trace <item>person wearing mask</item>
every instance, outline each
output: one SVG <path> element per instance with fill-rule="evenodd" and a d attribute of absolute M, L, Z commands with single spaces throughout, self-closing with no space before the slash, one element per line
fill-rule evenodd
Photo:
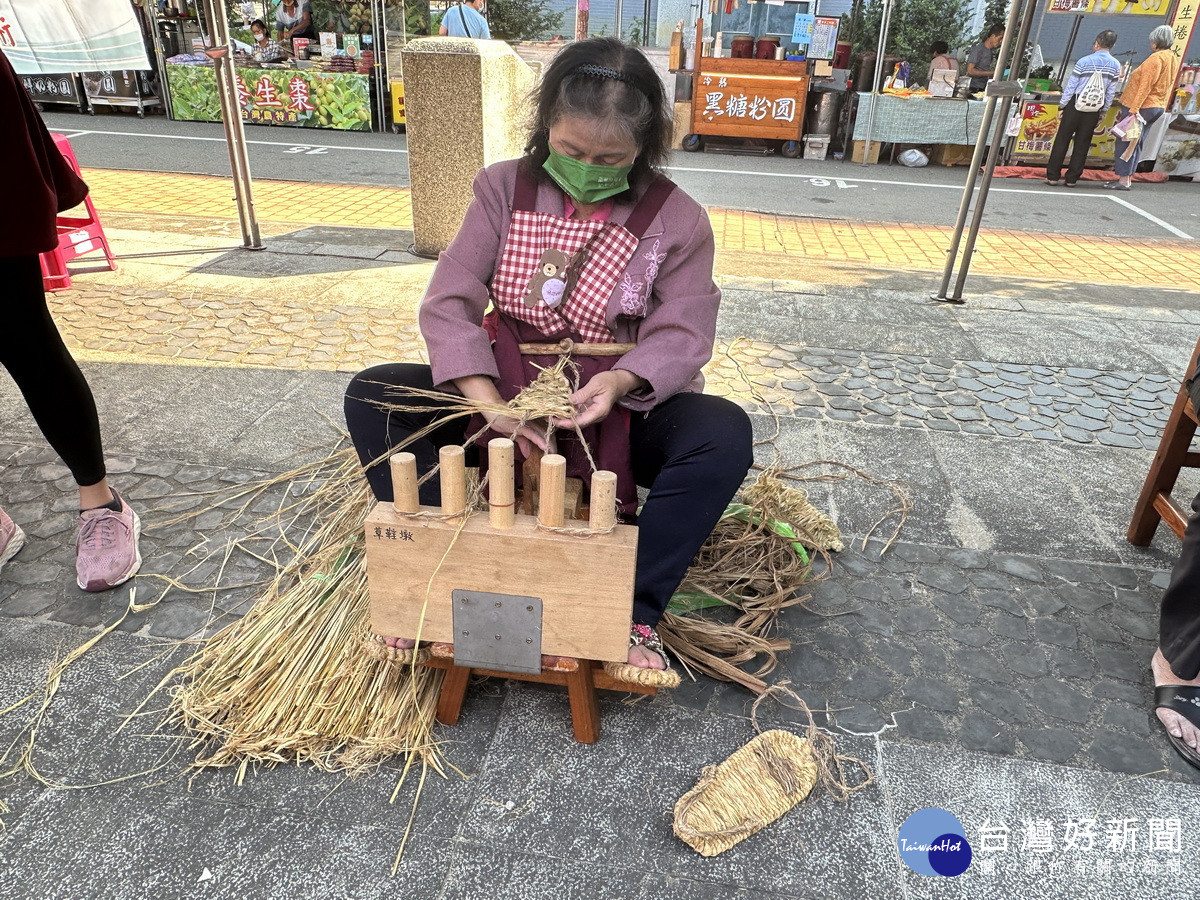
<path fill-rule="evenodd" d="M 84 591 L 105 591 L 130 580 L 142 564 L 139 550 L 140 522 L 138 516 L 108 484 L 97 409 L 88 384 L 61 337 L 47 307 L 39 255 L 58 247 L 57 213 L 82 203 L 89 190 L 60 153 L 9 61 L 0 52 L 0 117 L 5 123 L 4 139 L 0 141 L 0 167 L 7 175 L 6 199 L 10 213 L 0 219 L 0 283 L 4 284 L 3 325 L 0 329 L 0 362 L 19 388 L 42 434 L 66 464 L 78 486 L 80 512 L 75 539 L 77 583 Z M 10 561 L 24 545 L 24 531 L 0 509 L 0 568 Z"/>
<path fill-rule="evenodd" d="M 1081 58 L 1076 64 L 1064 87 L 1060 102 L 1060 120 L 1051 150 L 1046 172 L 1046 184 L 1074 186 L 1082 174 L 1097 125 L 1113 102 L 1121 67 L 1110 52 L 1117 39 L 1117 32 L 1110 30 L 1099 32 L 1094 42 L 1092 53 Z M 1095 107 L 1100 97 L 1092 97 L 1092 85 L 1097 77 L 1101 80 L 1103 88 L 1102 106 Z M 1074 145 L 1065 178 L 1060 177 L 1068 145 Z M 1080 102 L 1086 107 L 1082 110 L 1076 108 Z"/>
<path fill-rule="evenodd" d="M 257 63 L 267 63 L 276 62 L 284 59 L 287 55 L 279 43 L 270 39 L 266 24 L 262 20 L 256 19 L 251 23 L 250 27 L 254 42 L 251 54 Z"/>
<path fill-rule="evenodd" d="M 966 73 L 971 78 L 969 89 L 971 93 L 977 93 L 986 89 L 987 82 L 995 75 L 995 57 L 997 49 L 1003 41 L 1005 30 L 1004 26 L 998 25 L 992 27 L 983 41 L 973 47 L 968 54 Z"/>
<path fill-rule="evenodd" d="M 1135 69 L 1119 99 L 1118 122 L 1131 114 L 1140 116 L 1143 122 L 1141 133 L 1132 152 L 1128 152 L 1131 143 L 1116 137 L 1114 168 L 1119 180 L 1105 183 L 1104 187 L 1121 191 L 1130 191 L 1132 176 L 1137 166 L 1147 130 L 1164 113 L 1175 82 L 1177 62 L 1171 49 L 1174 41 L 1174 32 L 1170 25 L 1161 25 L 1152 30 L 1149 36 L 1151 55 Z"/>
<path fill-rule="evenodd" d="M 309 0 L 282 0 L 276 12 L 277 40 L 281 42 L 295 38 L 306 38 L 312 40 L 316 40 L 316 34 L 312 21 L 311 6 Z"/>
<path fill-rule="evenodd" d="M 484 8 L 484 0 L 467 0 L 467 2 L 461 2 L 446 11 L 442 18 L 439 30 L 439 35 L 462 38 L 491 39 L 490 28 L 483 14 Z"/>
<path fill-rule="evenodd" d="M 702 393 L 702 369 L 712 354 L 721 293 L 713 281 L 714 237 L 705 209 L 661 173 L 670 148 L 671 107 L 655 68 L 641 51 L 610 37 L 570 42 L 547 67 L 534 99 L 531 134 L 523 158 L 493 164 L 476 175 L 473 199 L 457 236 L 439 259 L 418 315 L 431 364 L 384 364 L 359 373 L 346 391 L 346 422 L 376 497 L 392 500 L 388 466 L 371 464 L 402 443 L 415 454 L 422 476 L 434 470 L 440 446 L 500 436 L 514 439 L 522 457 L 547 446 L 547 426 L 557 427 L 557 452 L 567 457 L 568 475 L 588 475 L 592 469 L 577 428 L 599 467 L 616 473 L 621 514 L 639 525 L 628 665 L 662 671 L 669 664 L 655 629 L 692 561 L 753 463 L 751 425 L 745 412 L 727 399 Z M 573 417 L 527 424 L 491 410 L 469 426 L 462 419 L 438 424 L 438 400 L 413 413 L 392 412 L 393 386 L 448 389 L 501 407 L 565 352 L 579 370 Z M 384 635 L 381 642 L 406 655 L 415 652 L 414 635 Z M 436 503 L 440 485 L 434 477 L 420 484 L 422 503 Z M 650 489 L 639 511 L 638 484 Z"/>

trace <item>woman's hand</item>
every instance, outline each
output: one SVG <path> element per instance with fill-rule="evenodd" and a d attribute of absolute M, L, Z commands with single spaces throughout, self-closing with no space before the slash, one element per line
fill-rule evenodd
<path fill-rule="evenodd" d="M 547 450 L 546 431 L 544 427 L 539 431 L 532 423 L 520 424 L 518 419 L 493 411 L 480 413 L 492 430 L 515 441 L 524 456 L 528 458 L 534 446 L 542 450 Z M 470 400 L 498 405 L 505 403 L 491 378 L 479 374 L 456 379 L 454 383 L 464 397 Z"/>
<path fill-rule="evenodd" d="M 490 411 L 481 414 L 492 431 L 514 440 L 524 457 L 529 458 L 534 447 L 547 452 L 546 427 L 539 429 L 533 423 L 521 424 L 518 419 Z M 545 419 L 536 421 L 544 423 Z"/>
<path fill-rule="evenodd" d="M 642 379 L 627 370 L 615 369 L 609 371 L 597 373 L 586 385 L 571 395 L 570 402 L 578 409 L 578 414 L 572 419 L 557 418 L 552 420 L 552 424 L 561 428 L 580 428 L 603 421 L 610 413 L 614 405 L 622 398 L 642 384 Z"/>

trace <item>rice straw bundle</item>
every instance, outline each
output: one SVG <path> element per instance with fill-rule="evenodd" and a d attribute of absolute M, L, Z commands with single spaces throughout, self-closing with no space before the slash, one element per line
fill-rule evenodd
<path fill-rule="evenodd" d="M 721 853 L 770 824 L 808 796 L 818 779 L 818 765 L 809 741 L 788 731 L 773 730 L 761 733 L 717 766 L 704 768 L 699 782 L 677 802 L 674 812 L 674 833 L 703 856 L 710 857 Z"/>
<path fill-rule="evenodd" d="M 732 623 L 702 616 L 667 613 L 658 629 L 667 647 L 689 666 L 718 679 L 736 682 L 757 694 L 767 689 L 762 676 L 775 669 L 780 651 L 790 648 L 790 640 L 769 637 L 780 611 L 808 599 L 796 590 L 811 578 L 811 562 L 796 538 L 813 546 L 788 516 L 800 513 L 808 524 L 824 516 L 811 506 L 802 492 L 782 484 L 773 470 L 766 471 L 741 493 L 747 506 L 730 506 L 694 560 L 681 587 L 682 596 L 709 598 L 701 606 L 726 605 L 739 611 Z M 761 656 L 762 661 L 752 673 L 741 668 Z"/>
<path fill-rule="evenodd" d="M 407 412 L 429 412 L 434 405 L 439 413 L 435 421 L 412 435 L 404 445 L 421 439 L 446 423 L 459 418 L 488 413 L 506 416 L 517 421 L 518 426 L 535 425 L 545 429 L 547 437 L 553 432 L 550 419 L 573 419 L 579 412 L 569 400 L 576 387 L 567 376 L 568 367 L 574 372 L 576 365 L 564 354 L 553 366 L 539 369 L 538 377 L 509 402 L 491 402 L 466 398 L 460 394 L 414 387 L 388 385 L 393 401 L 381 404 L 386 409 Z M 421 403 L 405 402 L 405 397 L 425 401 Z M 468 436 L 467 444 L 471 444 L 480 434 Z M 587 446 L 580 433 L 580 439 L 586 451 Z"/>
<path fill-rule="evenodd" d="M 788 523 L 805 546 L 820 550 L 843 551 L 844 545 L 839 528 L 829 516 L 812 505 L 806 492 L 798 488 L 788 486 L 781 478 L 781 470 L 770 466 L 758 476 L 755 481 L 743 490 L 742 495 L 747 504 L 769 511 L 772 518 Z"/>
<path fill-rule="evenodd" d="M 370 633 L 363 525 L 371 500 L 354 450 L 345 448 L 319 464 L 321 479 L 312 469 L 302 472 L 317 486 L 300 501 L 280 511 L 292 519 L 318 523 L 292 548 L 293 556 L 279 568 L 252 609 L 244 617 L 207 640 L 193 657 L 173 673 L 183 682 L 172 691 L 172 718 L 194 732 L 200 750 L 196 766 L 238 766 L 240 781 L 250 763 L 308 762 L 323 770 L 359 772 L 397 754 L 410 754 L 442 771 L 432 731 L 441 671 L 403 668 L 359 651 Z"/>

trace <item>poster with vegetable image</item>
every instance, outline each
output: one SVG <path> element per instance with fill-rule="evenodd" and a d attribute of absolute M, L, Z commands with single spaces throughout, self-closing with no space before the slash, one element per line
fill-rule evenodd
<path fill-rule="evenodd" d="M 369 131 L 372 127 L 369 78 L 355 73 L 315 72 L 305 70 L 238 68 L 235 73 L 243 121 L 250 123 Z M 174 65 L 167 64 L 166 68 L 174 118 L 187 121 L 221 121 L 221 110 L 214 69 L 210 66 Z"/>

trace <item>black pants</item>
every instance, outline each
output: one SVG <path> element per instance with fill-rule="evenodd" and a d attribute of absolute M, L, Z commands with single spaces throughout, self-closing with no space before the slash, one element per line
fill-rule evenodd
<path fill-rule="evenodd" d="M 1192 502 L 1193 514 L 1187 523 L 1179 559 L 1174 567 L 1170 583 L 1161 600 L 1159 646 L 1174 673 L 1182 679 L 1192 680 L 1200 673 L 1200 494 Z"/>
<path fill-rule="evenodd" d="M 751 427 L 747 414 L 732 402 L 709 395 L 681 392 L 647 412 L 631 415 L 630 439 L 635 481 L 651 490 L 638 519 L 639 530 L 633 616 L 635 622 L 653 627 L 659 621 L 691 562 L 737 490 L 753 460 Z M 349 431 L 364 466 L 436 419 L 436 405 L 431 403 L 427 412 L 402 413 L 381 409 L 376 403 L 389 401 L 388 385 L 433 388 L 428 365 L 392 364 L 369 368 L 354 378 L 346 393 L 345 412 Z M 446 424 L 405 449 L 415 454 L 420 475 L 436 466 L 439 447 L 465 441 L 465 420 Z M 388 467 L 380 464 L 366 471 L 374 494 L 381 500 L 393 499 Z M 421 487 L 421 502 L 426 505 L 439 504 L 439 487 L 432 478 Z"/>
<path fill-rule="evenodd" d="M 1101 115 L 1101 111 L 1091 112 L 1081 112 L 1075 109 L 1075 101 L 1074 97 L 1064 111 L 1052 145 L 1045 176 L 1052 182 L 1060 179 L 1068 144 L 1073 144 L 1071 157 L 1064 180 L 1068 184 L 1075 184 L 1083 173 L 1094 132 Z"/>
<path fill-rule="evenodd" d="M 42 433 L 70 470 L 78 485 L 87 486 L 101 481 L 106 476 L 97 411 L 92 393 L 78 366 L 64 344 L 47 308 L 38 256 L 0 257 L 0 318 L 0 362 L 16 383 Z"/>

